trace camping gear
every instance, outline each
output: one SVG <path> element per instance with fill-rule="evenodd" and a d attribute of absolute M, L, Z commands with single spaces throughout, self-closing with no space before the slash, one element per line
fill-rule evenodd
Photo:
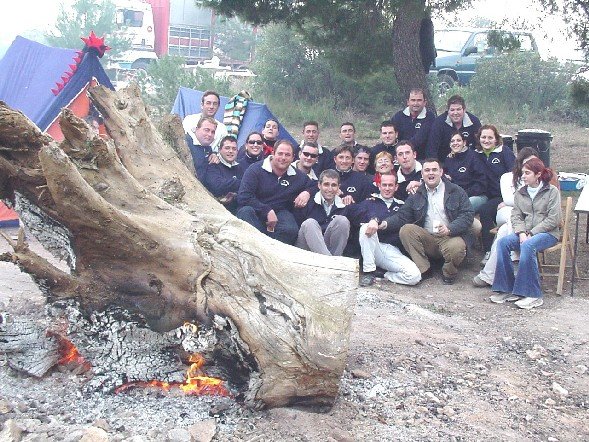
<path fill-rule="evenodd" d="M 19 227 L 19 218 L 17 213 L 13 210 L 8 207 L 0 200 L 0 228 L 4 228 Z"/>
<path fill-rule="evenodd" d="M 89 114 L 90 103 L 86 93 L 88 87 L 98 84 L 114 89 L 101 64 L 95 51 L 77 51 L 72 49 L 54 48 L 17 36 L 0 62 L 0 99 L 13 108 L 21 111 L 41 129 L 58 141 L 64 139 L 56 119 L 63 107 L 70 108 L 77 117 L 84 118 Z"/>
<path fill-rule="evenodd" d="M 574 191 L 583 189 L 587 182 L 587 174 L 581 173 L 574 173 L 558 172 L 558 178 L 561 191 Z"/>

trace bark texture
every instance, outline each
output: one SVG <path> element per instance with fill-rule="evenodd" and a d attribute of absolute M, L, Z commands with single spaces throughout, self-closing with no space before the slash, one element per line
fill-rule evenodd
<path fill-rule="evenodd" d="M 87 310 L 100 310 L 110 305 L 116 305 L 142 314 L 153 329 L 161 332 L 173 329 L 186 321 L 221 324 L 241 352 L 251 356 L 255 370 L 247 396 L 255 405 L 278 406 L 296 403 L 331 404 L 336 396 L 340 379 L 345 365 L 358 271 L 357 262 L 346 258 L 324 257 L 276 242 L 231 215 L 204 188 L 170 145 L 166 144 L 149 119 L 136 86 L 117 92 L 101 87 L 90 89 L 91 99 L 104 117 L 109 138 L 105 139 L 93 134 L 87 125 L 64 108 L 60 122 L 65 139 L 59 144 L 41 132 L 25 117 L 0 102 L 0 167 L 4 196 L 16 190 L 69 232 L 76 263 L 70 274 L 61 272 L 19 243 L 8 257 L 45 284 L 55 298 L 77 298 Z"/>

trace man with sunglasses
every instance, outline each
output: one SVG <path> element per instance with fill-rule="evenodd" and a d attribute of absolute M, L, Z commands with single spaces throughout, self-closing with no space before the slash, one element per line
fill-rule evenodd
<path fill-rule="evenodd" d="M 318 148 L 318 154 L 317 161 L 313 166 L 313 170 L 318 177 L 322 171 L 330 168 L 334 168 L 335 166 L 332 152 L 325 146 L 321 145 L 318 139 L 320 134 L 318 121 L 306 121 L 303 126 L 303 140 L 296 150 L 295 155 L 300 151 L 305 143 L 309 142 L 316 143 Z"/>
<path fill-rule="evenodd" d="M 220 106 L 220 97 L 218 93 L 212 90 L 208 90 L 203 93 L 201 101 L 201 113 L 186 115 L 183 120 L 182 124 L 186 134 L 190 136 L 194 144 L 199 144 L 195 132 L 196 124 L 204 117 L 209 117 L 214 119 L 217 112 Z M 210 144 L 213 152 L 217 152 L 221 141 L 228 133 L 227 129 L 221 121 L 215 120 L 217 124 L 214 140 Z"/>
<path fill-rule="evenodd" d="M 318 149 L 318 144 L 311 142 L 304 142 L 300 151 L 299 152 L 299 159 L 293 163 L 294 167 L 300 170 L 306 174 L 311 179 L 317 181 L 318 177 L 312 167 L 317 163 L 319 154 Z"/>

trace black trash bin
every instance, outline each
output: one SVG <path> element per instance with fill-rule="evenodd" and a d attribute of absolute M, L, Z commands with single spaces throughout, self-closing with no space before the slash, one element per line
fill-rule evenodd
<path fill-rule="evenodd" d="M 550 145 L 553 138 L 550 132 L 538 129 L 524 129 L 519 131 L 516 136 L 517 151 L 519 152 L 522 148 L 527 146 L 535 148 L 539 153 L 540 158 L 548 168 L 550 165 Z"/>
<path fill-rule="evenodd" d="M 505 134 L 501 134 L 502 142 L 503 140 L 503 145 L 507 147 L 513 151 L 514 143 L 514 141 L 513 136 Z"/>

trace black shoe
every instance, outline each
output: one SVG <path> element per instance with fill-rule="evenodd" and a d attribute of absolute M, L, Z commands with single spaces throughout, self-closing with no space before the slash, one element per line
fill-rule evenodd
<path fill-rule="evenodd" d="M 443 274 L 442 279 L 443 283 L 447 285 L 451 285 L 455 283 L 456 277 L 454 276 L 444 276 Z"/>
<path fill-rule="evenodd" d="M 433 276 L 433 272 L 431 268 L 429 268 L 429 269 L 421 274 L 421 281 L 423 281 L 429 279 Z"/>
<path fill-rule="evenodd" d="M 377 278 L 384 278 L 384 276 L 387 271 L 377 267 L 377 268 L 374 272 L 370 272 Z"/>
<path fill-rule="evenodd" d="M 365 287 L 373 285 L 375 281 L 375 276 L 373 272 L 368 272 L 370 273 L 364 273 L 360 278 L 359 284 L 361 287 Z"/>

